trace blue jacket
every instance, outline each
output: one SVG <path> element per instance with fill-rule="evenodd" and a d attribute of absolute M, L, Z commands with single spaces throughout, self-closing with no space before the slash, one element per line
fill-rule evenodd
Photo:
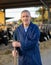
<path fill-rule="evenodd" d="M 31 22 L 30 23 L 30 24 L 26 33 L 22 24 L 18 27 L 17 28 L 14 33 L 13 37 L 15 40 L 20 42 L 21 43 L 21 47 L 19 48 L 15 48 L 18 50 L 19 54 L 19 65 L 42 65 L 41 60 L 40 54 L 38 40 L 39 42 L 40 32 L 37 25 L 36 25 Z"/>

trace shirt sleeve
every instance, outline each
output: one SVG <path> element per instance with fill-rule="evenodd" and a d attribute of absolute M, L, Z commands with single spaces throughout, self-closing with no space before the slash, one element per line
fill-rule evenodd
<path fill-rule="evenodd" d="M 15 30 L 13 34 L 13 40 L 17 41 L 17 31 Z"/>
<path fill-rule="evenodd" d="M 17 38 L 17 30 L 15 30 L 13 36 L 13 41 L 18 41 Z M 16 48 L 16 49 L 19 53 L 20 56 L 24 55 L 23 54 L 21 48 L 17 47 Z"/>

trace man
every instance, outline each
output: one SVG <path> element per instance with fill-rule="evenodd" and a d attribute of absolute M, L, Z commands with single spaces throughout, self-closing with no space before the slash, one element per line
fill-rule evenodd
<path fill-rule="evenodd" d="M 17 28 L 14 33 L 13 37 L 15 41 L 11 44 L 13 45 L 11 46 L 16 47 L 16 51 L 14 53 L 14 49 L 12 52 L 13 56 L 15 56 L 18 50 L 19 54 L 19 65 L 42 65 L 40 56 L 39 47 L 38 43 L 40 35 L 40 30 L 39 32 L 38 26 L 37 26 L 31 22 L 30 23 L 31 17 L 30 12 L 28 10 L 24 10 L 23 12 L 22 10 L 21 16 L 22 24 L 18 27 Z"/>

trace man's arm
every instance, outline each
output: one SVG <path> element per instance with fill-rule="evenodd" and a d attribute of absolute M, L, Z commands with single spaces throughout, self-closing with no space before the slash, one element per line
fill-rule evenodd
<path fill-rule="evenodd" d="M 16 49 L 19 53 L 19 55 L 22 55 L 22 50 L 20 49 L 21 45 L 21 43 L 17 41 L 17 31 L 15 29 L 13 36 L 13 41 L 12 45 L 15 49 L 16 47 Z"/>
<path fill-rule="evenodd" d="M 27 38 L 25 41 L 26 42 L 21 43 L 21 48 L 24 50 L 28 50 L 34 47 L 35 49 L 36 43 L 37 45 L 39 40 L 40 34 L 40 32 L 38 26 L 35 31 L 32 39 L 31 40 Z"/>

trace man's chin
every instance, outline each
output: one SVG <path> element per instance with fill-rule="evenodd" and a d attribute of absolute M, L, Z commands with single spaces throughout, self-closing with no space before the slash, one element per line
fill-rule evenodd
<path fill-rule="evenodd" d="M 25 25 L 29 25 L 29 23 L 25 23 Z"/>

